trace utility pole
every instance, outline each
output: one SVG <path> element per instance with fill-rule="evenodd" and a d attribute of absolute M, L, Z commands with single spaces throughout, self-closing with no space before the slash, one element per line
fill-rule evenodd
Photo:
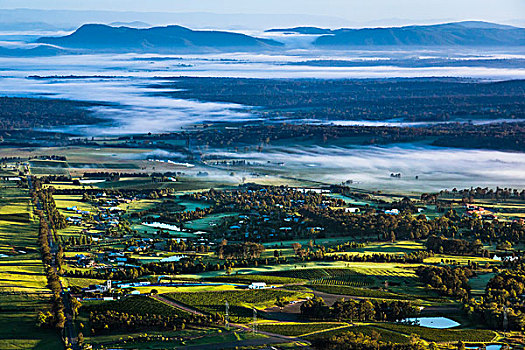
<path fill-rule="evenodd" d="M 229 304 L 227 300 L 225 303 L 225 321 L 226 329 L 229 330 Z"/>
<path fill-rule="evenodd" d="M 255 335 L 257 332 L 257 310 L 255 308 L 251 309 L 253 310 L 253 319 L 252 330 Z"/>

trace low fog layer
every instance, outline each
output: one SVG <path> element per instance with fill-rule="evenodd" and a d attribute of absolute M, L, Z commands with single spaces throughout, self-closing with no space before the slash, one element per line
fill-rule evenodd
<path fill-rule="evenodd" d="M 350 148 L 330 147 L 277 147 L 266 149 L 263 153 L 255 152 L 246 153 L 215 151 L 213 155 L 230 159 L 244 159 L 279 172 L 284 169 L 299 178 L 322 181 L 333 184 L 353 180 L 355 186 L 366 188 L 380 187 L 391 190 L 397 189 L 418 191 L 438 190 L 446 188 L 468 188 L 474 183 L 478 186 L 509 186 L 522 187 L 525 183 L 525 154 L 485 150 L 467 150 L 407 144 L 400 144 L 387 147 L 374 147 L 370 146 Z M 390 177 L 390 173 L 402 173 L 401 179 Z"/>
<path fill-rule="evenodd" d="M 185 126 L 204 122 L 249 121 L 259 119 L 241 106 L 231 104 L 207 103 L 153 96 L 154 92 L 161 91 L 147 87 L 156 82 L 156 77 L 205 76 L 263 78 L 368 78 L 457 76 L 487 79 L 510 79 L 525 78 L 525 68 L 447 67 L 421 68 L 404 68 L 384 66 L 368 67 L 315 67 L 286 65 L 286 63 L 302 61 L 306 59 L 341 59 L 341 56 L 299 51 L 286 55 L 262 55 L 237 53 L 210 55 L 194 55 L 167 57 L 152 55 L 79 55 L 38 58 L 0 58 L 0 64 L 4 69 L 0 78 L 0 94 L 8 96 L 41 96 L 107 103 L 111 105 L 93 108 L 96 114 L 107 119 L 111 125 L 69 128 L 68 131 L 83 135 L 101 135 L 176 131 Z M 383 59 L 390 57 L 433 57 L 452 54 L 431 51 L 409 52 L 401 50 L 389 52 L 360 52 L 345 53 L 345 59 L 361 61 Z M 525 55 L 494 52 L 483 55 L 487 60 L 504 58 L 523 59 Z M 478 57 L 472 51 L 456 52 L 454 56 L 465 60 Z M 81 76 L 73 79 L 33 79 L 29 76 Z M 102 75 L 107 78 L 95 78 Z"/>

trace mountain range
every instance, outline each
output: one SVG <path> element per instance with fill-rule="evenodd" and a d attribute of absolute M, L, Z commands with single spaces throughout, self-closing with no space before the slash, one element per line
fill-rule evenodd
<path fill-rule="evenodd" d="M 6 48 L 0 51 L 0 55 L 23 55 L 24 52 L 30 55 L 60 54 L 70 51 L 93 52 L 148 52 L 152 53 L 193 52 L 263 51 L 285 49 L 286 45 L 277 40 L 256 37 L 240 33 L 211 30 L 193 30 L 177 25 L 147 28 L 133 28 L 125 25 L 117 27 L 103 24 L 85 24 L 69 35 L 53 37 L 41 37 L 35 42 L 49 47 L 36 50 L 19 50 L 9 53 Z M 516 47 L 525 47 L 525 29 L 511 26 L 482 22 L 471 21 L 435 25 L 353 29 L 344 28 L 335 30 L 315 27 L 300 27 L 268 30 L 267 33 L 278 34 L 287 34 L 316 35 L 308 46 L 326 49 L 334 48 L 339 49 L 358 47 L 403 46 L 427 46 Z M 138 23 L 137 27 L 147 24 Z"/>
<path fill-rule="evenodd" d="M 71 34 L 59 37 L 43 37 L 37 40 L 37 43 L 48 44 L 70 49 L 81 49 L 118 52 L 158 52 L 181 51 L 214 51 L 257 50 L 277 48 L 284 45 L 280 42 L 268 39 L 262 39 L 239 33 L 220 31 L 195 31 L 181 26 L 173 25 L 162 27 L 155 27 L 146 29 L 125 27 L 125 26 L 116 27 L 100 24 L 85 24 Z"/>
<path fill-rule="evenodd" d="M 316 46 L 326 48 L 333 47 L 372 46 L 494 46 L 525 46 L 525 29 L 511 26 L 478 21 L 466 21 L 433 25 L 394 27 L 385 28 L 339 29 L 335 30 L 313 27 L 300 27 L 281 29 L 272 29 L 266 32 L 289 34 L 300 34 L 321 35 L 312 43 Z"/>

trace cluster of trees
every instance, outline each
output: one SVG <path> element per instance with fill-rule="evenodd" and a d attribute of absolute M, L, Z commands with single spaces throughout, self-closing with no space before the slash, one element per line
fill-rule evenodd
<path fill-rule="evenodd" d="M 36 155 L 32 156 L 28 156 L 28 160 L 38 159 L 43 160 L 50 160 L 63 161 L 67 161 L 67 157 L 63 155 Z M 58 177 L 64 176 L 62 175 L 55 175 Z"/>
<path fill-rule="evenodd" d="M 441 254 L 478 256 L 484 254 L 486 252 L 483 247 L 481 240 L 477 239 L 473 242 L 468 241 L 463 239 L 449 239 L 445 237 L 432 235 L 427 238 L 426 245 L 427 249 L 432 252 Z"/>
<path fill-rule="evenodd" d="M 326 261 L 337 261 L 360 262 L 367 262 L 382 263 L 386 262 L 405 263 L 422 263 L 427 258 L 434 255 L 430 252 L 422 251 L 418 251 L 410 253 L 405 253 L 401 255 L 397 254 L 380 253 L 368 254 L 334 254 L 326 255 L 318 253 L 322 250 L 318 250 L 314 252 L 309 252 L 303 260 L 313 261 L 317 260 Z"/>
<path fill-rule="evenodd" d="M 47 128 L 53 126 L 81 124 L 88 124 L 100 121 L 92 115 L 87 109 L 91 104 L 82 102 L 54 99 L 32 98 L 4 97 L 0 97 L 0 130 L 9 130 L 27 128 Z"/>
<path fill-rule="evenodd" d="M 311 142 L 322 144 L 335 140 L 343 138 L 347 139 L 349 144 L 363 144 L 368 145 L 418 141 L 425 140 L 431 141 L 434 146 L 454 146 L 460 148 L 485 148 L 523 151 L 525 146 L 523 139 L 525 132 L 525 127 L 523 123 L 505 123 L 480 125 L 462 124 L 456 123 L 414 128 L 409 127 L 363 126 L 303 125 L 266 125 L 246 126 L 241 129 L 209 130 L 205 129 L 191 134 L 200 144 L 216 147 L 239 147 L 243 145 L 260 151 L 273 141 L 284 140 L 306 139 Z M 167 134 L 162 137 L 180 139 L 182 135 Z"/>
<path fill-rule="evenodd" d="M 394 241 L 398 239 L 405 239 L 414 240 L 428 237 L 431 234 L 435 234 L 451 236 L 453 228 L 451 221 L 445 217 L 438 217 L 429 221 L 424 214 L 416 217 L 409 213 L 402 213 L 399 215 L 389 215 L 378 212 L 372 209 L 365 213 L 359 214 L 350 213 L 340 210 L 333 210 L 329 208 L 318 208 L 304 207 L 298 212 L 304 217 L 311 220 L 320 226 L 324 227 L 325 231 L 337 233 L 344 236 L 359 237 L 367 236 L 376 237 L 380 240 L 387 240 Z"/>
<path fill-rule="evenodd" d="M 403 301 L 389 301 L 367 300 L 342 299 L 334 303 L 332 307 L 328 307 L 324 300 L 318 296 L 308 300 L 301 305 L 301 315 L 308 318 L 315 319 L 324 319 L 355 322 L 386 321 L 398 321 L 403 320 L 413 315 L 416 310 L 409 302 Z"/>
<path fill-rule="evenodd" d="M 195 245 L 192 240 L 168 239 L 166 242 L 166 250 L 172 252 L 209 252 L 211 246 L 207 245 Z"/>
<path fill-rule="evenodd" d="M 525 118 L 523 96 L 523 82 L 517 81 L 487 84 L 475 82 L 458 81 L 414 80 L 375 80 L 371 81 L 353 80 L 303 80 L 216 78 L 184 78 L 175 82 L 176 90 L 164 93 L 181 98 L 189 98 L 220 102 L 230 102 L 267 108 L 262 113 L 270 116 L 283 115 L 293 118 L 310 118 L 326 120 L 383 120 L 395 118 L 405 118 L 411 121 L 447 120 L 478 118 Z M 163 86 L 171 86 L 170 82 Z"/>
<path fill-rule="evenodd" d="M 236 244 L 229 244 L 225 239 L 216 247 L 216 253 L 219 259 L 251 259 L 251 260 L 259 258 L 266 248 L 263 245 L 251 242 L 247 242 Z"/>
<path fill-rule="evenodd" d="M 59 276 L 57 270 L 54 265 L 55 261 L 52 250 L 50 246 L 50 233 L 51 228 L 42 210 L 36 210 L 39 217 L 39 227 L 38 242 L 45 271 L 47 280 L 47 287 L 52 291 L 51 304 L 51 310 L 47 312 L 40 312 L 37 321 L 40 327 L 55 327 L 59 329 L 63 329 L 66 321 L 64 310 L 65 309 L 61 295 L 62 289 Z M 41 200 L 47 200 L 50 198 L 46 196 L 40 196 L 41 191 L 38 191 L 34 197 L 34 202 L 35 206 L 39 203 L 43 204 Z"/>
<path fill-rule="evenodd" d="M 487 284 L 486 289 L 487 294 L 491 300 L 496 300 L 500 302 L 504 302 L 510 299 L 515 299 L 519 297 L 523 297 L 525 294 L 525 270 L 521 269 L 517 269 L 515 270 L 506 270 L 493 277 Z"/>
<path fill-rule="evenodd" d="M 49 225 L 52 231 L 56 232 L 56 230 L 62 229 L 67 227 L 67 223 L 66 219 L 60 212 L 56 207 L 56 204 L 53 197 L 54 189 L 55 188 L 51 187 L 43 190 L 41 186 L 42 182 L 38 179 L 33 176 L 32 180 L 34 188 L 35 189 L 32 194 L 34 203 L 38 203 L 41 205 L 44 216 L 46 217 Z M 55 239 L 57 238 L 55 235 Z"/>
<path fill-rule="evenodd" d="M 179 224 L 179 225 L 186 221 L 189 221 L 203 218 L 207 215 L 213 214 L 217 210 L 212 207 L 209 208 L 197 208 L 194 210 L 183 211 L 177 212 L 162 212 L 158 213 L 155 217 L 151 216 L 141 218 L 145 221 L 153 222 L 158 221 L 166 223 Z M 131 217 L 141 216 L 140 214 L 136 214 Z"/>
<path fill-rule="evenodd" d="M 478 300 L 472 299 L 465 305 L 466 310 L 470 317 L 477 321 L 481 320 L 489 327 L 496 330 L 508 330 L 523 331 L 525 328 L 525 269 L 523 269 L 523 264 L 520 262 L 510 270 L 505 270 L 492 278 L 488 283 L 483 297 Z"/>
<path fill-rule="evenodd" d="M 212 189 L 206 192 L 199 192 L 186 195 L 185 198 L 189 200 L 200 201 L 204 201 L 213 205 L 217 211 L 246 211 L 257 210 L 261 212 L 285 211 L 298 208 L 305 206 L 311 206 L 318 207 L 322 205 L 340 206 L 344 206 L 344 201 L 340 199 L 328 198 L 319 193 L 311 191 L 307 192 L 301 191 L 285 186 L 269 186 L 245 185 L 238 189 L 219 191 Z"/>
<path fill-rule="evenodd" d="M 459 232 L 461 235 L 475 239 L 478 238 L 485 242 L 501 242 L 520 243 L 525 242 L 525 221 L 499 221 L 501 220 L 484 221 L 479 218 L 471 217 L 463 217 L 458 224 L 458 227 L 463 230 Z"/>
<path fill-rule="evenodd" d="M 70 236 L 66 239 L 68 240 L 63 240 L 63 243 L 68 246 L 72 247 L 77 246 L 81 246 L 90 245 L 94 242 L 91 236 L 84 235 L 80 235 L 78 236 Z"/>
<path fill-rule="evenodd" d="M 420 266 L 416 271 L 417 276 L 419 277 L 421 281 L 431 288 L 437 290 L 440 294 L 454 297 L 464 301 L 468 300 L 471 288 L 468 282 L 470 278 L 474 276 L 474 272 L 470 269 L 466 267 L 452 267 L 448 266 L 444 267 L 426 266 Z"/>
<path fill-rule="evenodd" d="M 482 188 L 477 186 L 476 188 L 464 189 L 460 189 L 454 188 L 450 191 L 444 190 L 439 193 L 440 196 L 451 197 L 456 197 L 465 198 L 471 201 L 475 199 L 482 199 L 503 200 L 514 199 L 525 200 L 525 190 L 523 189 L 504 188 L 496 187 L 496 189 L 486 187 Z"/>

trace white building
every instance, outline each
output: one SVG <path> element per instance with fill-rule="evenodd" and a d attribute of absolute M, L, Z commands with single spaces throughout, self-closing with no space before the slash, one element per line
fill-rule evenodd
<path fill-rule="evenodd" d="M 263 289 L 267 288 L 267 286 L 265 282 L 253 282 L 247 287 L 250 289 Z"/>

